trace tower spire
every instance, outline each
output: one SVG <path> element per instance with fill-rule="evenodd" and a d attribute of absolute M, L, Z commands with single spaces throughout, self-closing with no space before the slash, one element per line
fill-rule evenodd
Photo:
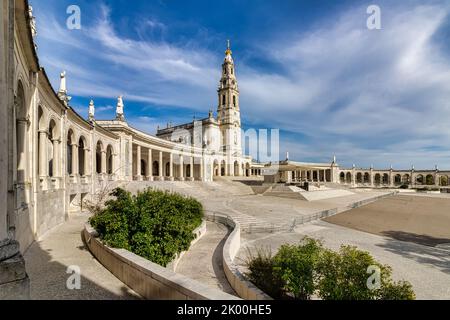
<path fill-rule="evenodd" d="M 221 132 L 223 137 L 226 137 L 222 143 L 221 149 L 226 152 L 234 155 L 242 153 L 241 146 L 241 126 L 239 100 L 239 92 L 234 63 L 230 46 L 230 41 L 227 39 L 227 47 L 225 53 L 225 58 L 222 67 L 222 74 L 218 88 L 218 97 L 217 120 L 219 123 Z"/>

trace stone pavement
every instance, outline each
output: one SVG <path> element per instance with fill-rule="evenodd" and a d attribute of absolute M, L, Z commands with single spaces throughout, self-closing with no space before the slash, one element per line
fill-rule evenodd
<path fill-rule="evenodd" d="M 388 236 L 398 240 L 413 242 L 424 245 L 434 246 L 443 245 L 450 245 L 450 198 L 431 196 L 416 196 L 399 194 L 398 195 L 386 198 L 380 200 L 325 219 L 327 222 L 358 230 L 376 234 L 383 236 Z"/>
<path fill-rule="evenodd" d="M 88 217 L 85 213 L 71 217 L 68 221 L 52 230 L 39 241 L 34 242 L 24 254 L 27 271 L 30 279 L 31 299 L 67 300 L 72 299 L 140 299 L 137 294 L 119 280 L 96 260 L 86 248 L 81 238 L 81 232 Z M 72 290 L 67 289 L 66 283 L 71 274 L 66 273 L 68 266 L 79 266 L 81 273 L 81 288 Z"/>
<path fill-rule="evenodd" d="M 227 280 L 223 269 L 222 254 L 223 246 L 227 238 L 229 231 L 227 227 L 221 224 L 207 221 L 207 230 L 205 235 L 201 238 L 192 246 L 190 248 L 181 259 L 177 267 L 176 272 L 215 288 L 230 294 L 236 295 Z"/>

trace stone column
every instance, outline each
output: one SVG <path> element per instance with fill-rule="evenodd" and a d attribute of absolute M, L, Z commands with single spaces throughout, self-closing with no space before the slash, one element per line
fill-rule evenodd
<path fill-rule="evenodd" d="M 194 157 L 191 156 L 190 159 L 190 177 L 189 177 L 192 182 L 194 179 Z"/>
<path fill-rule="evenodd" d="M 159 177 L 160 181 L 164 180 L 163 167 L 163 152 L 161 151 L 159 151 Z"/>
<path fill-rule="evenodd" d="M 181 181 L 184 181 L 185 180 L 184 175 L 184 162 L 183 155 L 180 155 L 179 158 L 179 178 L 177 178 Z"/>
<path fill-rule="evenodd" d="M 101 172 L 102 174 L 106 174 L 106 150 L 102 150 L 101 153 Z"/>
<path fill-rule="evenodd" d="M 18 152 L 17 165 L 17 180 L 20 184 L 25 181 L 26 173 L 26 154 L 27 150 L 25 150 L 25 134 L 27 130 L 28 123 L 26 119 L 17 120 L 17 148 Z"/>
<path fill-rule="evenodd" d="M 60 139 L 54 139 L 52 140 L 53 146 L 53 176 L 56 177 L 60 177 L 60 164 L 61 160 L 59 154 Z"/>
<path fill-rule="evenodd" d="M 149 181 L 152 181 L 153 179 L 153 166 L 152 153 L 152 149 L 149 148 L 148 151 L 148 157 L 147 161 L 148 165 L 147 166 L 147 172 L 148 176 L 147 177 Z"/>
<path fill-rule="evenodd" d="M 137 145 L 136 158 L 136 178 L 139 182 L 140 181 L 142 180 L 141 169 L 141 146 L 139 145 Z"/>
<path fill-rule="evenodd" d="M 395 176 L 392 169 L 390 170 L 389 179 L 389 185 L 390 187 L 394 187 L 395 182 L 394 184 L 395 177 L 394 179 Z"/>
<path fill-rule="evenodd" d="M 92 173 L 90 154 L 89 155 L 90 150 L 88 146 L 84 146 L 84 151 L 83 149 L 84 155 L 84 166 L 85 176 L 91 175 Z"/>
<path fill-rule="evenodd" d="M 39 133 L 39 175 L 42 179 L 43 178 L 48 176 L 48 169 L 47 150 L 47 144 L 46 146 L 47 140 L 47 131 L 43 130 L 40 130 Z"/>
<path fill-rule="evenodd" d="M 204 179 L 204 174 L 203 169 L 204 167 L 203 162 L 203 160 L 204 162 L 203 157 L 201 157 L 199 162 L 200 168 L 200 181 L 203 181 Z"/>
<path fill-rule="evenodd" d="M 172 181 L 174 180 L 173 173 L 173 154 L 171 151 L 169 154 L 169 180 Z"/>
<path fill-rule="evenodd" d="M 78 147 L 77 143 L 74 143 L 71 145 L 72 149 L 72 175 L 74 176 L 78 175 Z"/>

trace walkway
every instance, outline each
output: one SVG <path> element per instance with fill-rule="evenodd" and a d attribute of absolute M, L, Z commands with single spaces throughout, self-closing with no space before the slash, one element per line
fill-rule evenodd
<path fill-rule="evenodd" d="M 226 226 L 216 223 L 207 221 L 207 229 L 206 234 L 187 251 L 178 264 L 176 272 L 215 288 L 230 294 L 236 295 L 227 280 L 223 270 L 222 255 L 223 246 L 225 242 L 229 232 Z"/>
<path fill-rule="evenodd" d="M 88 215 L 76 215 L 63 224 L 54 229 L 40 241 L 33 243 L 24 255 L 28 274 L 30 278 L 31 295 L 32 299 L 66 300 L 73 299 L 138 299 L 138 295 L 119 280 L 98 262 L 85 247 L 80 235 Z M 71 274 L 66 273 L 67 268 L 72 265 L 79 266 L 81 273 L 81 288 L 72 290 L 67 289 L 66 283 Z"/>

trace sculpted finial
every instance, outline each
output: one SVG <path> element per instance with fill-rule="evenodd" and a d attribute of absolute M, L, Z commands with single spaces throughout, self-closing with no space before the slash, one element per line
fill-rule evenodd
<path fill-rule="evenodd" d="M 124 121 L 124 108 L 123 97 L 124 96 L 120 95 L 117 100 L 116 113 L 116 119 Z"/>
<path fill-rule="evenodd" d="M 89 107 L 88 116 L 89 114 L 89 119 L 90 121 L 94 120 L 95 113 L 95 109 L 94 102 L 93 100 L 90 100 Z"/>
<path fill-rule="evenodd" d="M 64 102 L 65 106 L 66 104 L 66 107 L 71 99 L 71 97 L 67 95 L 66 78 L 66 72 L 64 71 L 60 73 L 60 86 L 59 90 L 57 94 L 60 100 Z"/>
<path fill-rule="evenodd" d="M 67 91 L 66 84 L 66 80 L 65 75 L 66 77 L 66 71 L 64 71 L 60 73 L 60 85 L 59 92 L 62 93 L 66 93 Z"/>

